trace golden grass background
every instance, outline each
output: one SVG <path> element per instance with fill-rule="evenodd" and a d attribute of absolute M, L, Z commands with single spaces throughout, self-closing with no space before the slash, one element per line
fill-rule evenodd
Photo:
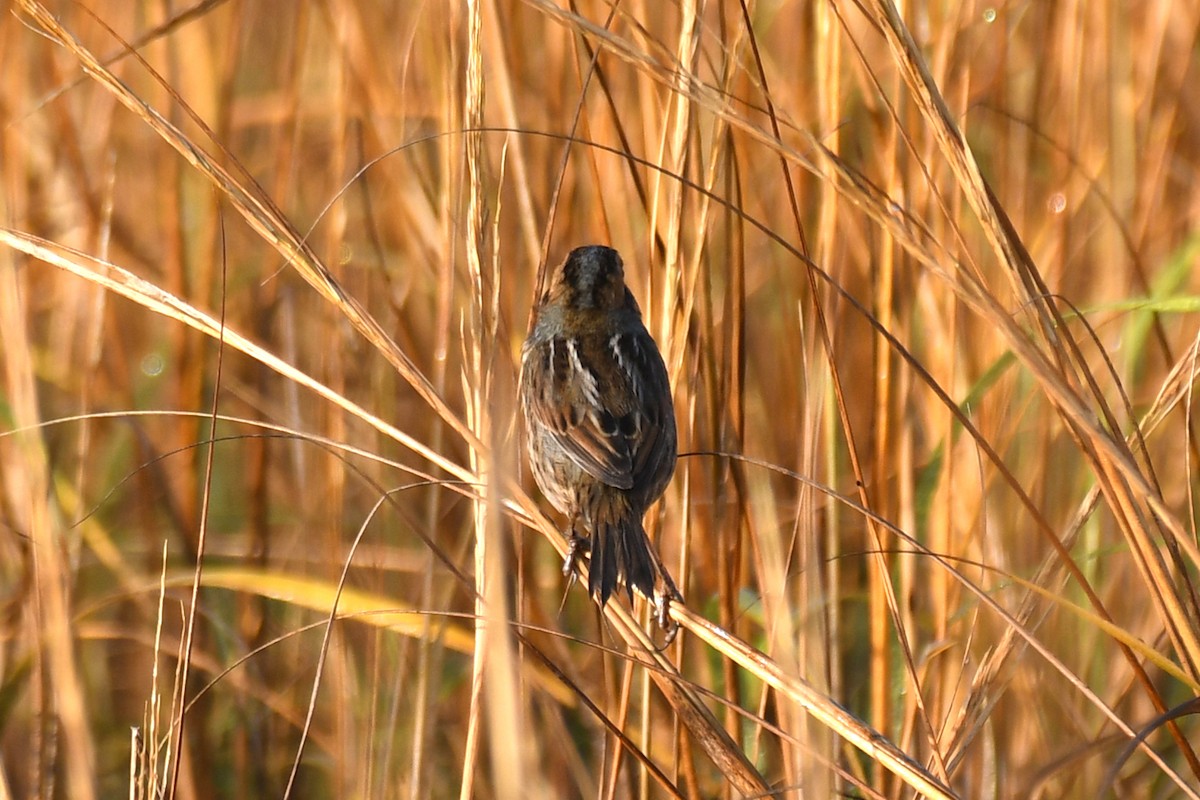
<path fill-rule="evenodd" d="M 889 3 L 399 2 L 22 3 L 0 4 L 0 245 L 0 797 L 912 797 L 1200 797 L 1195 715 L 1200 666 L 1192 395 L 1197 355 L 1198 4 L 1181 2 L 934 3 L 899 14 Z M 555 528 L 530 497 L 514 416 L 515 366 L 540 266 L 589 241 L 615 245 L 672 373 L 684 459 L 648 525 L 687 599 L 679 641 L 659 655 L 620 602 L 601 618 L 579 586 L 566 591 Z"/>

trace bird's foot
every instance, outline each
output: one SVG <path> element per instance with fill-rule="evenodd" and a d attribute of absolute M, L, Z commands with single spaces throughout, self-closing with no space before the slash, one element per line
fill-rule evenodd
<path fill-rule="evenodd" d="M 664 594 L 656 594 L 654 600 L 654 617 L 665 636 L 663 645 L 664 649 L 673 642 L 679 630 L 679 624 L 669 617 L 670 599 Z"/>
<path fill-rule="evenodd" d="M 573 529 L 568 532 L 569 545 L 562 569 L 563 575 L 569 579 L 569 585 L 573 583 L 577 575 L 576 567 L 582 554 L 590 552 L 590 540 L 580 535 Z"/>
<path fill-rule="evenodd" d="M 660 592 L 656 592 L 653 603 L 655 620 L 665 635 L 664 647 L 669 646 L 674 640 L 678 633 L 679 623 L 670 617 L 670 605 L 673 601 L 682 604 L 685 600 L 669 575 L 664 569 L 661 573 L 665 588 Z"/>

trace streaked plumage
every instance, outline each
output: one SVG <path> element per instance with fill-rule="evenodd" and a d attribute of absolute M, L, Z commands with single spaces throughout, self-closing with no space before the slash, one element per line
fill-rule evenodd
<path fill-rule="evenodd" d="M 555 507 L 569 517 L 572 549 L 563 570 L 569 573 L 580 550 L 590 552 L 589 591 L 601 606 L 606 603 L 619 581 L 624 583 L 631 599 L 633 587 L 654 602 L 659 622 L 673 635 L 666 616 L 668 601 L 682 598 L 652 549 L 642 526 L 643 513 L 664 491 L 672 475 L 676 458 L 676 429 L 668 375 L 660 353 L 641 320 L 640 309 L 624 282 L 623 264 L 616 250 L 599 245 L 574 249 L 553 276 L 549 290 L 541 297 L 522 355 L 521 396 L 531 468 L 538 486 Z"/>

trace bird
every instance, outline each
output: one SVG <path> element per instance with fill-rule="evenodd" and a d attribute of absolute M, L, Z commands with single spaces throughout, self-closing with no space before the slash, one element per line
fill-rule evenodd
<path fill-rule="evenodd" d="M 684 599 L 652 547 L 641 521 L 648 507 L 663 494 L 674 472 L 677 455 L 677 433 L 669 375 L 659 349 L 643 323 L 640 308 L 624 280 L 624 264 L 617 250 L 601 245 L 587 245 L 573 249 L 554 273 L 545 292 L 538 298 L 521 355 L 519 389 L 530 468 L 536 483 L 550 503 L 569 519 L 569 550 L 562 570 L 572 581 L 581 553 L 590 554 L 588 592 L 602 609 L 621 582 L 631 602 L 635 588 L 653 604 L 656 619 L 670 643 L 678 629 L 668 615 L 669 604 Z"/>

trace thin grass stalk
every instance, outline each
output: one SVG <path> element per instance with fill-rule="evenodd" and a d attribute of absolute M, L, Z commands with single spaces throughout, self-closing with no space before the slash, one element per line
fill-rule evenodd
<path fill-rule="evenodd" d="M 685 187 L 676 181 L 664 186 L 658 182 L 655 187 L 663 192 L 658 203 L 651 197 L 651 208 L 656 212 L 660 205 L 665 206 L 666 225 L 662 237 L 666 247 L 663 257 L 664 279 L 659 286 L 659 295 L 654 297 L 655 281 L 648 281 L 652 294 L 647 299 L 647 306 L 659 308 L 655 320 L 658 324 L 657 341 L 662 343 L 668 353 L 682 351 L 683 343 L 688 340 L 688 328 L 693 317 L 689 312 L 676 317 L 677 309 L 695 297 L 696 292 L 689 289 L 683 264 L 686 260 L 684 245 L 685 230 L 684 213 L 688 197 Z M 681 92 L 672 95 L 660 145 L 663 157 L 660 161 L 676 174 L 688 174 L 691 158 L 689 152 L 695 123 L 691 105 L 685 94 Z M 679 12 L 675 56 L 679 63 L 695 68 L 699 54 L 698 6 L 693 0 L 684 0 Z M 648 733 L 650 729 L 650 703 L 642 702 L 642 729 Z M 730 725 L 731 720 L 727 717 L 726 725 L 736 747 L 742 746 L 738 729 Z M 649 777 L 643 770 L 640 782 L 641 796 L 648 797 Z M 641 685 L 641 692 L 644 702 L 649 696 L 650 677 L 646 674 Z M 691 468 L 689 463 L 684 470 L 690 478 Z M 645 738 L 645 746 L 649 752 L 650 739 Z M 651 217 L 651 229 L 659 230 Z M 734 692 L 736 684 L 726 684 Z M 696 258 L 701 257 L 697 246 Z"/>
<path fill-rule="evenodd" d="M 27 764 L 36 772 L 34 784 L 51 793 L 59 760 L 53 749 L 59 741 L 62 747 L 61 775 L 66 793 L 84 800 L 95 798 L 96 753 L 88 728 L 88 710 L 78 664 L 71 620 L 71 570 L 65 559 L 64 530 L 55 522 L 56 510 L 52 507 L 51 480 L 45 443 L 36 429 L 40 421 L 38 393 L 27 332 L 27 290 L 19 283 L 16 260 L 8 253 L 0 261 L 0 327 L 4 332 L 4 372 L 8 410 L 17 428 L 24 429 L 15 436 L 4 460 L 7 486 L 20 517 L 14 520 L 18 529 L 27 532 L 32 568 L 33 615 L 29 622 L 37 656 L 45 659 L 45 675 L 40 668 L 36 680 L 45 683 L 36 720 L 43 733 L 32 743 Z"/>
<path fill-rule="evenodd" d="M 471 304 L 464 343 L 468 373 L 463 380 L 468 399 L 468 421 L 478 441 L 488 441 L 490 425 L 488 379 L 484 366 L 484 338 L 483 215 L 482 145 L 478 131 L 482 120 L 483 90 L 480 44 L 481 15 L 478 0 L 470 0 L 467 5 L 466 27 L 467 31 L 465 93 L 462 117 L 467 131 L 464 137 L 466 175 L 467 213 L 465 252 L 472 285 Z M 472 449 L 469 456 L 471 467 L 485 487 L 485 498 L 473 505 L 475 588 L 475 642 L 472 660 L 470 703 L 459 796 L 463 800 L 472 798 L 479 759 L 480 740 L 485 720 L 491 722 L 492 699 L 484 700 L 484 686 L 487 664 L 502 651 L 500 642 L 507 634 L 504 608 L 488 608 L 488 599 L 504 600 L 502 593 L 493 589 L 490 581 L 500 572 L 491 565 L 498 558 L 489 545 L 489 507 L 492 503 L 486 499 L 492 495 L 492 473 L 476 450 Z M 496 740 L 497 730 L 492 725 L 493 781 L 500 797 L 514 797 L 513 769 L 520 769 L 519 762 L 502 763 L 499 757 L 503 743 Z M 499 679 L 487 693 L 505 691 L 508 683 Z M 492 672 L 492 678 L 502 678 L 507 665 L 499 662 L 500 673 Z"/>
<path fill-rule="evenodd" d="M 529 772 L 534 766 L 525 759 L 532 732 L 523 722 L 523 706 L 518 700 L 515 654 L 509 634 L 511 624 L 499 498 L 501 484 L 491 466 L 491 457 L 471 451 L 472 467 L 486 487 L 483 501 L 474 505 L 476 545 L 477 616 L 473 687 L 482 687 L 486 673 L 487 685 L 482 711 L 486 716 L 494 789 L 499 797 L 513 798 L 539 795 L 545 780 Z M 470 371 L 465 381 L 470 402 L 472 427 L 480 441 L 489 442 L 493 448 L 500 445 L 500 432 L 492 415 L 497 403 L 493 393 L 498 309 L 495 302 L 500 277 L 498 273 L 485 273 L 485 265 L 495 265 L 488 257 L 487 182 L 481 130 L 483 126 L 485 94 L 483 67 L 482 9 L 478 0 L 468 2 L 466 84 L 464 118 L 466 123 L 467 235 L 465 250 L 473 289 L 468 341 L 471 348 L 467 361 Z M 472 728 L 477 729 L 479 694 L 473 688 Z M 464 774 L 462 797 L 472 796 L 469 788 L 473 775 Z M 475 755 L 468 752 L 468 763 Z"/>

